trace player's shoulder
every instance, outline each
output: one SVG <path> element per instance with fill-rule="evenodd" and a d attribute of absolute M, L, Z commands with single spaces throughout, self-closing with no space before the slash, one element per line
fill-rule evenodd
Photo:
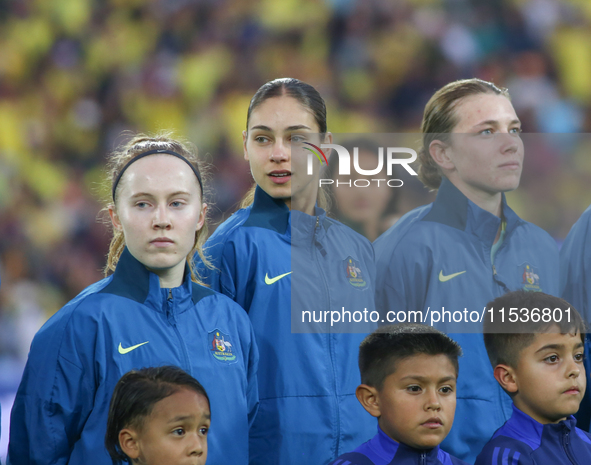
<path fill-rule="evenodd" d="M 507 431 L 499 429 L 492 438 L 485 446 L 476 458 L 475 465 L 503 465 L 508 463 L 522 465 L 531 463 L 531 455 L 534 451 L 531 444 L 509 435 Z"/>
<path fill-rule="evenodd" d="M 431 209 L 433 204 L 429 204 L 414 209 L 408 212 L 404 215 L 393 225 L 379 237 L 374 242 L 375 251 L 390 249 L 396 247 L 400 242 L 407 241 L 412 241 L 418 231 L 429 230 L 437 227 L 437 223 L 423 222 L 421 221 Z"/>

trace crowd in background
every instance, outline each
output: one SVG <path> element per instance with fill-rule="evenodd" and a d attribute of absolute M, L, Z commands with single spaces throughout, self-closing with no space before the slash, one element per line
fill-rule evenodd
<path fill-rule="evenodd" d="M 99 214 L 108 195 L 102 183 L 108 153 L 125 140 L 124 130 L 150 132 L 168 128 L 195 143 L 204 159 L 213 164 L 209 184 L 212 221 L 217 224 L 232 212 L 252 181 L 242 151 L 242 137 L 250 95 L 264 82 L 277 77 L 292 76 L 316 86 L 328 103 L 328 129 L 335 133 L 378 133 L 419 132 L 424 105 L 434 90 L 455 79 L 477 77 L 508 87 L 525 133 L 590 133 L 591 124 L 591 3 L 584 0 L 287 0 L 0 0 L 0 313 L 0 396 L 16 389 L 32 336 L 46 319 L 89 284 L 101 278 L 110 234 Z M 549 231 L 560 242 L 591 200 L 591 139 L 563 136 L 554 145 L 534 140 L 527 150 L 521 188 L 510 195 L 510 202 L 519 215 Z M 433 199 L 425 189 L 413 185 L 401 191 L 397 215 Z"/>

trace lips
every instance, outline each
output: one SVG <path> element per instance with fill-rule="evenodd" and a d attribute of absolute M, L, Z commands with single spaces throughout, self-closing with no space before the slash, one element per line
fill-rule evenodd
<path fill-rule="evenodd" d="M 516 161 L 511 161 L 513 162 L 509 162 L 499 165 L 499 168 L 512 169 L 517 169 L 521 167 L 521 165 L 520 163 Z"/>
<path fill-rule="evenodd" d="M 159 237 L 150 241 L 150 243 L 156 246 L 160 246 L 165 247 L 171 245 L 169 244 L 174 244 L 174 241 L 172 239 L 165 237 Z"/>
<path fill-rule="evenodd" d="M 577 386 L 571 386 L 571 387 L 564 391 L 563 393 L 566 394 L 575 395 L 580 393 L 580 388 Z"/>
<path fill-rule="evenodd" d="M 271 172 L 267 175 L 270 177 L 271 181 L 277 184 L 283 184 L 288 182 L 291 178 L 292 173 L 288 170 L 275 170 Z"/>
<path fill-rule="evenodd" d="M 430 429 L 434 429 L 439 428 L 443 426 L 443 424 L 442 420 L 438 417 L 433 417 L 428 419 L 428 420 L 421 424 L 423 426 Z"/>

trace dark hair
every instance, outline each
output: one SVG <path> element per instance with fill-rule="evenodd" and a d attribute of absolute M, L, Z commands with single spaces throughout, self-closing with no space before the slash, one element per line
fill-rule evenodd
<path fill-rule="evenodd" d="M 271 98 L 283 96 L 284 95 L 295 99 L 313 115 L 319 128 L 320 136 L 324 135 L 327 131 L 326 105 L 323 99 L 314 87 L 295 78 L 280 78 L 268 82 L 261 86 L 255 93 L 250 102 L 247 114 L 246 130 L 248 131 L 249 122 L 252 112 L 265 101 Z M 245 208 L 253 203 L 256 186 L 255 184 L 247 193 L 240 203 L 240 208 Z M 318 191 L 318 206 L 327 210 L 330 204 L 328 196 L 321 187 Z"/>
<path fill-rule="evenodd" d="M 122 429 L 129 427 L 141 428 L 145 419 L 150 415 L 155 404 L 184 388 L 191 390 L 205 397 L 209 403 L 209 398 L 203 386 L 193 377 L 177 366 L 162 366 L 145 368 L 131 371 L 122 376 L 116 385 L 111 399 L 107 423 L 107 430 L 105 438 L 105 446 L 113 461 L 121 463 L 129 460 L 128 456 L 121 450 L 119 442 L 119 434 Z"/>
<path fill-rule="evenodd" d="M 437 140 L 447 142 L 451 133 L 458 122 L 458 116 L 454 110 L 461 99 L 474 95 L 487 93 L 504 96 L 510 100 L 510 96 L 506 88 L 500 88 L 492 83 L 476 78 L 460 80 L 449 83 L 435 92 L 426 105 L 421 126 L 421 131 L 423 135 L 423 144 L 418 153 L 419 168 L 418 176 L 425 186 L 435 190 L 439 188 L 442 178 L 442 174 L 439 167 L 430 154 L 429 147 L 432 141 Z"/>
<path fill-rule="evenodd" d="M 322 134 L 327 133 L 326 110 L 325 102 L 318 92 L 314 87 L 295 78 L 280 78 L 268 82 L 259 88 L 251 99 L 247 114 L 247 122 L 246 126 L 247 132 L 251 113 L 261 104 L 268 99 L 285 95 L 294 98 L 303 106 L 311 112 Z"/>
<path fill-rule="evenodd" d="M 359 366 L 362 383 L 376 388 L 380 390 L 386 377 L 395 372 L 397 361 L 419 354 L 434 355 L 443 355 L 447 356 L 458 374 L 459 370 L 458 358 L 461 354 L 461 348 L 458 343 L 442 332 L 430 326 L 412 323 L 382 326 L 364 339 L 360 345 L 359 354 Z"/>
<path fill-rule="evenodd" d="M 564 299 L 540 292 L 520 290 L 507 293 L 495 299 L 487 304 L 486 308 L 493 310 L 484 312 L 486 316 L 483 325 L 484 341 L 490 362 L 493 368 L 500 364 L 505 364 L 515 368 L 521 351 L 533 342 L 536 333 L 548 332 L 552 326 L 557 326 L 562 334 L 579 333 L 583 342 L 585 338 L 586 326 L 578 311 Z M 537 321 L 532 321 L 532 309 L 539 309 L 540 313 L 546 308 L 551 310 L 560 309 L 561 313 L 560 321 L 556 321 L 553 314 L 544 322 L 542 317 Z M 521 317 L 513 323 L 509 318 L 509 312 L 511 308 L 528 309 L 528 319 L 524 322 Z M 566 316 L 565 311 L 570 308 L 570 318 Z M 501 318 L 500 309 L 504 309 L 504 318 Z"/>

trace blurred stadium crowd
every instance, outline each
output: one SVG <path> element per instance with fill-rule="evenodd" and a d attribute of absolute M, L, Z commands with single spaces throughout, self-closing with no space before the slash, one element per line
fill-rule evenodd
<path fill-rule="evenodd" d="M 242 157 L 242 136 L 249 99 L 262 82 L 287 75 L 313 84 L 327 100 L 329 129 L 336 133 L 418 132 L 424 105 L 434 90 L 454 79 L 475 76 L 508 87 L 525 132 L 578 133 L 591 131 L 591 3 L 586 0 L 282 0 L 0 0 L 0 317 L 0 395 L 16 388 L 32 337 L 45 320 L 87 285 L 101 278 L 110 231 L 96 218 L 106 192 L 101 184 L 107 153 L 124 140 L 123 130 L 151 132 L 168 128 L 192 141 L 213 165 L 210 182 L 216 223 L 234 208 L 252 180 Z M 539 143 L 535 153 L 527 152 L 522 188 L 510 195 L 510 203 L 519 214 L 549 231 L 559 242 L 591 200 L 591 173 L 590 141 L 567 154 Z M 409 189 L 399 214 L 431 199 L 425 189 Z"/>

